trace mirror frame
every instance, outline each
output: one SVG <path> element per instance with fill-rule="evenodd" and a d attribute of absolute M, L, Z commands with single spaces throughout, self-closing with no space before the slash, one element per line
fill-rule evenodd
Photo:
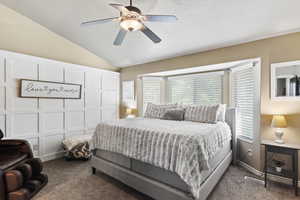
<path fill-rule="evenodd" d="M 277 87 L 276 78 L 276 69 L 280 67 L 287 67 L 293 65 L 299 65 L 300 67 L 300 60 L 296 60 L 298 61 L 294 61 L 278 63 L 271 64 L 271 100 L 282 101 L 300 101 L 300 96 L 294 97 L 289 96 L 283 97 L 277 97 L 276 94 Z"/>

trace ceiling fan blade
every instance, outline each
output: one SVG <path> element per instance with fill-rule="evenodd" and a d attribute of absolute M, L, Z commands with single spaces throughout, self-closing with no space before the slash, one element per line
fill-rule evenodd
<path fill-rule="evenodd" d="M 173 22 L 178 20 L 178 18 L 176 16 L 172 15 L 144 15 L 146 21 L 159 22 Z"/>
<path fill-rule="evenodd" d="M 126 35 L 127 31 L 121 28 L 120 31 L 119 31 L 117 36 L 113 44 L 117 46 L 121 45 Z"/>
<path fill-rule="evenodd" d="M 112 17 L 114 18 L 99 19 L 85 22 L 81 23 L 81 26 L 85 26 L 92 25 L 101 24 L 114 21 L 118 19 L 118 17 Z"/>
<path fill-rule="evenodd" d="M 130 11 L 124 6 L 125 5 L 112 3 L 110 4 L 109 5 L 115 8 L 121 12 L 123 13 L 127 13 Z"/>
<path fill-rule="evenodd" d="M 144 26 L 141 30 L 145 35 L 155 43 L 157 43 L 161 42 L 161 39 L 153 32 L 147 27 L 144 25 Z"/>

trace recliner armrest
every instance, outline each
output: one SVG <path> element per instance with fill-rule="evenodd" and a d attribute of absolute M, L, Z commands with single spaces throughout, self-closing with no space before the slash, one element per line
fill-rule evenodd
<path fill-rule="evenodd" d="M 9 150 L 9 149 L 18 151 L 24 153 L 29 154 L 29 157 L 32 158 L 33 156 L 33 155 L 30 144 L 25 140 L 7 139 L 3 140 L 0 140 L 0 154 L 3 150 L 5 154 L 5 151 Z"/>
<path fill-rule="evenodd" d="M 5 140 L 0 140 L 0 146 L 5 145 L 9 145 L 7 146 L 14 145 L 21 145 L 25 144 L 25 145 L 29 143 L 25 140 L 17 139 L 3 139 Z"/>
<path fill-rule="evenodd" d="M 0 200 L 5 200 L 5 193 L 6 195 L 5 189 L 4 176 L 3 178 L 4 173 L 1 169 L 0 171 Z"/>

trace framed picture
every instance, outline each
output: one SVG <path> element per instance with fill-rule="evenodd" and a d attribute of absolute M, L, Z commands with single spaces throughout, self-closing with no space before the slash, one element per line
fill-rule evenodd
<path fill-rule="evenodd" d="M 64 83 L 55 82 L 47 81 L 41 81 L 35 80 L 21 79 L 20 96 L 20 97 L 25 98 L 43 98 L 64 99 L 81 99 L 81 95 L 82 85 L 78 84 Z"/>
<path fill-rule="evenodd" d="M 134 101 L 134 82 L 133 80 L 131 81 L 123 81 L 122 84 L 122 90 L 123 94 L 122 97 L 122 101 L 126 103 L 126 102 L 130 102 Z"/>

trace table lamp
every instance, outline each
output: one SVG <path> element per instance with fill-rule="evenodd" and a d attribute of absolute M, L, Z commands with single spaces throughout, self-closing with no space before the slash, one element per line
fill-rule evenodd
<path fill-rule="evenodd" d="M 131 108 L 127 108 L 126 111 L 127 118 L 134 118 L 135 117 L 134 114 L 134 110 L 136 109 Z"/>
<path fill-rule="evenodd" d="M 271 127 L 276 128 L 275 135 L 276 136 L 275 143 L 283 144 L 285 142 L 282 139 L 282 138 L 284 134 L 283 130 L 281 129 L 286 128 L 287 128 L 287 122 L 284 116 L 282 115 L 274 115 L 272 120 Z"/>

